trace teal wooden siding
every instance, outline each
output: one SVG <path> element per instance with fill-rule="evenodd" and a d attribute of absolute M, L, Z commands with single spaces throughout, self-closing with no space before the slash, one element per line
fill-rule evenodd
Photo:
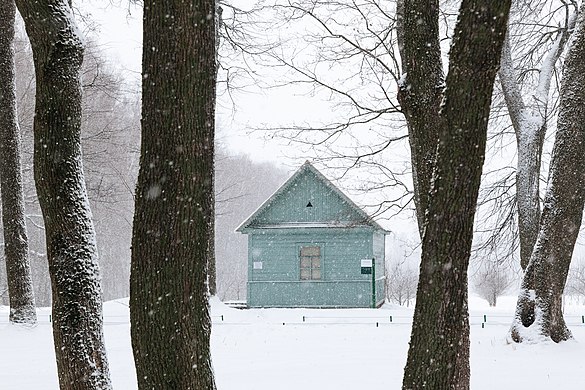
<path fill-rule="evenodd" d="M 299 176 L 297 180 L 262 212 L 257 216 L 253 225 L 288 223 L 331 222 L 339 221 L 346 222 L 359 222 L 365 219 L 360 215 L 329 186 L 316 178 L 312 172 L 308 171 L 305 175 Z M 310 203 L 312 207 L 306 207 Z"/>
<path fill-rule="evenodd" d="M 296 282 L 268 281 L 260 282 L 248 281 L 248 307 L 255 307 L 367 307 L 371 306 L 371 283 L 367 281 L 339 281 L 317 282 Z"/>
<path fill-rule="evenodd" d="M 384 243 L 385 231 L 323 176 L 310 163 L 305 163 L 283 186 L 236 230 L 248 234 L 248 282 L 247 301 L 249 307 L 371 307 L 373 303 L 380 304 L 384 301 Z M 375 275 L 361 274 L 361 259 L 376 259 Z M 301 278 L 301 250 L 304 246 L 303 273 Z M 377 286 L 372 286 L 373 275 Z M 318 266 L 314 265 L 318 256 Z"/>
<path fill-rule="evenodd" d="M 322 280 L 368 280 L 368 275 L 361 275 L 360 259 L 373 258 L 372 232 L 337 229 L 322 229 L 306 230 L 302 232 L 276 230 L 272 230 L 249 234 L 249 281 L 300 281 L 300 267 L 299 254 L 300 246 L 307 244 L 318 244 L 322 245 L 321 254 L 323 260 L 322 267 Z M 262 262 L 262 269 L 253 270 L 253 262 Z"/>
<path fill-rule="evenodd" d="M 373 230 L 361 229 L 293 229 L 264 229 L 249 235 L 248 302 L 249 307 L 293 306 L 366 307 L 371 306 L 371 275 L 361 275 L 361 259 L 371 259 L 374 255 Z M 317 245 L 321 247 L 321 279 L 317 281 L 300 281 L 300 246 Z M 376 278 L 381 278 L 384 273 L 383 266 L 378 266 L 382 260 L 377 260 Z M 262 269 L 254 269 L 254 263 L 261 264 Z"/>

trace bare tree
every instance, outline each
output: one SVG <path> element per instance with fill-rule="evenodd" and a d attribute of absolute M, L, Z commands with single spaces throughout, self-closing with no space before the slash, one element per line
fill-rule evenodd
<path fill-rule="evenodd" d="M 505 293 L 511 286 L 514 280 L 509 269 L 504 267 L 501 263 L 496 262 L 484 263 L 478 272 L 473 277 L 473 288 L 480 297 L 486 299 L 491 307 L 495 307 L 497 302 L 497 298 Z"/>
<path fill-rule="evenodd" d="M 520 261 L 522 269 L 526 268 L 537 237 L 540 214 L 540 179 L 542 152 L 550 113 L 549 104 L 550 91 L 555 73 L 555 67 L 574 28 L 577 16 L 576 4 L 565 3 L 560 8 L 551 4 L 563 18 L 561 27 L 556 27 L 551 19 L 548 31 L 543 32 L 530 30 L 531 38 L 541 35 L 546 42 L 547 32 L 551 38 L 548 49 L 536 64 L 532 63 L 522 64 L 530 66 L 531 70 L 538 69 L 538 77 L 527 92 L 526 87 L 533 78 L 524 74 L 519 74 L 512 58 L 512 41 L 518 46 L 527 44 L 523 33 L 529 17 L 543 14 L 542 8 L 549 2 L 527 2 L 515 1 L 517 23 L 511 21 L 502 52 L 501 68 L 499 72 L 499 78 L 507 107 L 516 136 L 518 155 L 518 164 L 516 172 L 516 191 L 520 248 Z M 536 55 L 538 47 L 533 47 L 530 54 Z M 557 15 L 553 12 L 547 15 L 552 19 Z M 533 58 L 524 59 L 525 63 Z"/>
<path fill-rule="evenodd" d="M 129 287 L 131 226 L 133 213 L 134 189 L 138 168 L 140 133 L 140 96 L 133 86 L 123 79 L 119 71 L 109 64 L 101 47 L 95 39 L 95 32 L 89 31 L 85 40 L 84 59 L 80 73 L 83 91 L 82 102 L 81 144 L 83 153 L 86 184 L 96 232 L 103 291 L 105 300 L 128 296 Z M 51 304 L 49 276 L 44 239 L 45 229 L 33 179 L 33 130 L 35 87 L 33 56 L 27 37 L 19 26 L 16 40 L 17 98 L 19 106 L 19 123 L 23 140 L 23 179 L 26 217 L 30 244 L 30 257 L 36 301 L 38 305 L 47 306 Z"/>
<path fill-rule="evenodd" d="M 385 279 L 387 299 L 391 302 L 394 302 L 401 306 L 405 305 L 408 307 L 412 304 L 416 296 L 416 293 L 418 281 L 418 270 L 402 262 L 395 262 L 386 264 L 386 281 Z"/>
<path fill-rule="evenodd" d="M 94 229 L 86 191 L 82 165 L 80 141 L 81 117 L 81 100 L 80 69 L 83 57 L 83 43 L 75 24 L 69 2 L 64 0 L 54 0 L 47 2 L 33 2 L 18 0 L 17 5 L 24 20 L 34 54 L 36 81 L 36 94 L 34 128 L 35 142 L 34 160 L 35 182 L 44 220 L 48 262 L 51 277 L 53 302 L 52 309 L 54 342 L 61 389 L 111 389 L 108 365 L 105 350 L 103 331 L 101 291 Z"/>
<path fill-rule="evenodd" d="M 581 298 L 585 298 L 585 263 L 582 259 L 576 262 L 574 260 L 569 270 L 567 281 L 565 288 L 565 295 L 576 296 Z"/>
<path fill-rule="evenodd" d="M 247 255 L 247 239 L 245 235 L 235 232 L 236 228 L 284 182 L 288 176 L 286 171 L 271 164 L 254 162 L 248 157 L 240 155 L 228 155 L 226 150 L 219 149 L 216 158 L 216 250 L 218 294 L 221 299 L 245 299 L 246 295 L 247 269 L 248 260 Z"/>
<path fill-rule="evenodd" d="M 2 63 L 0 63 L 0 154 L 2 158 L 0 162 L 0 187 L 2 198 L 2 217 L 4 237 L 4 249 L 10 301 L 10 321 L 14 323 L 23 323 L 34 324 L 36 320 L 36 313 L 30 264 L 28 254 L 28 238 L 25 219 L 21 162 L 20 134 L 17 119 L 15 84 L 14 45 L 16 5 L 13 0 L 8 0 L 0 3 L 0 56 Z"/>
<path fill-rule="evenodd" d="M 366 204 L 372 216 L 396 214 L 406 209 L 413 211 L 413 190 L 410 165 L 402 163 L 402 167 L 390 166 L 387 161 L 405 153 L 408 137 L 397 99 L 395 85 L 400 77 L 394 9 L 395 3 L 372 0 L 357 3 L 349 1 L 325 2 L 311 0 L 277 1 L 246 10 L 226 6 L 223 14 L 225 30 L 222 43 L 223 67 L 226 62 L 240 64 L 239 69 L 229 68 L 221 73 L 233 76 L 227 80 L 237 87 L 227 91 L 232 93 L 239 88 L 251 88 L 241 82 L 247 74 L 257 85 L 271 87 L 286 87 L 305 95 L 303 99 L 309 100 L 315 95 L 329 100 L 331 115 L 324 113 L 315 120 L 258 127 L 269 137 L 278 137 L 294 144 L 300 155 L 319 162 L 339 184 L 352 191 L 385 193 L 385 200 Z M 256 34 L 259 30 L 281 28 L 282 34 Z M 263 69 L 269 69 L 270 73 L 264 77 Z M 359 183 L 352 179 L 357 176 L 362 178 Z M 247 70 L 241 64 L 249 65 Z M 257 37 L 269 37 L 263 40 Z"/>
<path fill-rule="evenodd" d="M 572 261 L 569 269 L 569 273 L 567 277 L 567 282 L 565 285 L 565 289 L 564 293 L 566 298 L 568 296 L 577 300 L 577 302 L 582 302 L 583 299 L 585 299 L 585 262 L 581 258 Z"/>
<path fill-rule="evenodd" d="M 572 338 L 572 334 L 566 325 L 562 312 L 562 296 L 575 244 L 581 223 L 585 198 L 585 123 L 585 88 L 585 64 L 582 60 L 585 56 L 585 24 L 583 18 L 583 5 L 565 64 L 560 94 L 559 113 L 556 136 L 538 237 L 523 280 L 518 300 L 515 318 L 511 328 L 511 338 L 517 342 L 550 339 L 557 342 Z"/>
<path fill-rule="evenodd" d="M 400 84 L 401 101 L 409 127 L 413 165 L 417 171 L 416 180 L 420 188 L 429 188 L 427 205 L 419 199 L 417 214 L 425 216 L 422 232 L 422 256 L 412 332 L 403 383 L 403 389 L 439 388 L 444 389 L 469 389 L 469 327 L 467 305 L 467 274 L 473 234 L 473 224 L 484 158 L 491 98 L 510 7 L 510 1 L 462 1 L 449 58 L 449 72 L 443 89 L 438 27 L 439 13 L 439 2 L 405 0 L 401 31 L 405 40 L 401 52 L 405 75 Z M 417 112 L 425 117 L 413 119 L 407 106 L 428 108 Z M 437 147 L 436 158 L 423 151 Z M 419 173 L 431 171 L 434 176 L 424 175 Z M 421 142 L 422 150 L 414 142 Z M 427 332 L 431 326 L 436 331 Z"/>

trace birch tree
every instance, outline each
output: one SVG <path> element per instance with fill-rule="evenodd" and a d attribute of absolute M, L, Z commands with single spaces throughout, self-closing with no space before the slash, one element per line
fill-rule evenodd
<path fill-rule="evenodd" d="M 32 324 L 36 323 L 36 312 L 32 281 L 31 269 L 28 254 L 28 239 L 25 220 L 21 163 L 20 132 L 17 120 L 15 81 L 14 45 L 16 5 L 14 0 L 7 0 L 0 3 L 0 137 L 0 188 L 2 200 L 2 220 L 3 224 L 6 266 L 10 304 L 10 313 L 9 318 L 11 322 Z"/>
<path fill-rule="evenodd" d="M 108 365 L 104 346 L 101 291 L 94 229 L 85 186 L 80 143 L 81 113 L 81 100 L 80 71 L 84 48 L 80 34 L 75 24 L 69 2 L 65 0 L 53 0 L 42 2 L 19 0 L 15 3 L 23 17 L 34 55 L 36 82 L 36 92 L 34 130 L 34 166 L 35 182 L 44 220 L 48 262 L 52 285 L 52 310 L 54 342 L 60 386 L 62 390 L 82 390 L 111 389 Z"/>
<path fill-rule="evenodd" d="M 208 303 L 208 264 L 213 257 L 214 199 L 214 124 L 216 79 L 215 35 L 215 3 L 211 0 L 184 1 L 180 0 L 157 1 L 147 0 L 144 4 L 143 32 L 142 125 L 141 153 L 133 228 L 130 291 L 131 335 L 139 389 L 147 390 L 215 389 L 209 342 L 211 326 Z"/>

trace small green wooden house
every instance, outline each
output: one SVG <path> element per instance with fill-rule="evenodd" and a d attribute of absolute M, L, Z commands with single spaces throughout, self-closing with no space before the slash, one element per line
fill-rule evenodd
<path fill-rule="evenodd" d="M 384 263 L 386 231 L 329 181 L 307 161 L 304 165 L 246 220 L 236 230 L 248 235 L 248 270 L 247 301 L 248 307 L 377 307 L 383 303 L 385 295 L 384 287 L 385 271 Z"/>

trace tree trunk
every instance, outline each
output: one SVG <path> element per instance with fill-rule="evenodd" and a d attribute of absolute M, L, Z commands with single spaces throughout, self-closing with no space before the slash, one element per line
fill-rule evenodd
<path fill-rule="evenodd" d="M 501 48 L 507 25 L 510 1 L 464 0 L 461 5 L 450 56 L 450 66 L 438 130 L 439 138 L 436 163 L 424 228 L 421 265 L 412 332 L 402 389 L 469 389 L 469 328 L 467 304 L 467 271 L 472 243 L 474 218 L 484 158 L 488 120 L 494 80 L 499 64 Z"/>
<path fill-rule="evenodd" d="M 213 231 L 209 233 L 211 234 L 210 242 L 210 246 L 208 252 L 208 260 L 207 258 L 208 264 L 208 290 L 210 295 L 213 296 L 217 295 L 217 272 L 215 250 L 215 232 Z M 212 202 L 214 203 L 214 199 Z"/>
<path fill-rule="evenodd" d="M 517 342 L 550 339 L 556 342 L 567 340 L 572 336 L 564 321 L 562 313 L 562 294 L 564 289 L 574 247 L 581 224 L 585 197 L 585 87 L 585 62 L 585 28 L 582 8 L 578 27 L 566 60 L 560 95 L 559 116 L 557 123 L 557 131 L 551 163 L 548 183 L 537 241 L 525 274 L 518 300 L 515 319 L 511 329 L 511 338 Z"/>
<path fill-rule="evenodd" d="M 516 174 L 516 184 L 519 238 L 520 238 L 520 263 L 522 270 L 526 269 L 536 242 L 541 211 L 540 206 L 540 193 L 539 188 L 541 159 L 546 129 L 546 123 L 544 120 L 538 129 L 529 129 L 525 134 L 520 134 L 517 141 L 518 149 L 518 164 Z M 537 125 L 533 123 L 532 126 Z"/>
<path fill-rule="evenodd" d="M 83 57 L 83 45 L 74 21 L 69 3 L 64 0 L 41 2 L 18 0 L 17 5 L 24 19 L 34 56 L 36 80 L 36 102 L 34 126 L 35 149 L 34 154 L 34 168 L 35 182 L 44 219 L 46 240 L 53 301 L 52 310 L 54 343 L 61 389 L 89 390 L 111 389 L 108 366 L 104 345 L 101 292 L 95 237 L 83 174 L 80 142 L 81 102 L 80 69 Z"/>
<path fill-rule="evenodd" d="M 501 66 L 499 77 L 509 114 L 516 136 L 518 153 L 516 175 L 516 195 L 518 218 L 518 230 L 520 245 L 520 263 L 522 270 L 526 269 L 537 237 L 540 214 L 540 203 L 539 182 L 542 151 L 546 129 L 546 113 L 548 97 L 548 89 L 544 101 L 536 100 L 535 113 L 527 108 L 523 99 L 512 60 L 509 34 L 507 34 L 502 51 Z"/>
<path fill-rule="evenodd" d="M 501 66 L 499 77 L 511 121 L 516 134 L 518 153 L 518 161 L 516 175 L 516 191 L 520 247 L 520 263 L 523 270 L 527 267 L 538 235 L 540 216 L 540 174 L 542 151 L 547 128 L 547 120 L 549 93 L 555 67 L 572 32 L 576 21 L 576 15 L 572 14 L 567 20 L 567 26 L 562 29 L 540 65 L 538 83 L 532 92 L 529 104 L 525 104 L 518 81 L 519 78 L 513 64 L 511 52 L 510 34 L 507 33 L 502 51 Z"/>
<path fill-rule="evenodd" d="M 10 302 L 10 321 L 14 323 L 22 323 L 33 324 L 37 322 L 32 282 L 31 269 L 28 254 L 28 238 L 25 219 L 22 176 L 20 154 L 20 135 L 17 118 L 15 88 L 14 41 L 16 5 L 13 0 L 5 0 L 0 5 L 0 140 L 0 186 L 2 201 L 2 218 L 4 233 L 6 267 Z"/>
<path fill-rule="evenodd" d="M 215 228 L 210 231 L 211 236 L 208 263 L 208 276 L 209 294 L 213 296 L 217 295 L 217 269 L 216 242 L 215 244 L 216 236 Z M 222 16 L 223 10 L 219 0 L 215 4 L 215 59 L 216 62 L 215 77 L 217 81 L 219 67 L 219 52 L 221 32 L 220 33 L 223 21 Z M 214 183 L 213 200 L 212 202 L 215 209 L 216 197 L 215 188 L 215 181 Z M 215 215 L 215 210 L 213 211 L 213 215 Z"/>
<path fill-rule="evenodd" d="M 414 196 L 419 233 L 422 239 L 425 213 L 428 208 L 432 177 L 440 124 L 439 110 L 443 95 L 444 82 L 439 39 L 439 1 L 399 0 L 397 4 L 397 13 L 398 31 L 403 72 L 402 79 L 399 86 L 398 98 L 408 126 L 414 190 Z"/>
<path fill-rule="evenodd" d="M 130 295 L 131 332 L 139 389 L 175 390 L 188 389 L 214 390 L 215 386 L 210 355 L 210 336 L 211 324 L 208 305 L 208 265 L 212 256 L 214 220 L 213 192 L 214 188 L 214 123 L 216 70 L 215 53 L 214 1 L 204 0 L 189 2 L 178 0 L 159 1 L 147 0 L 144 4 L 142 139 L 140 167 L 137 187 L 132 248 Z"/>

